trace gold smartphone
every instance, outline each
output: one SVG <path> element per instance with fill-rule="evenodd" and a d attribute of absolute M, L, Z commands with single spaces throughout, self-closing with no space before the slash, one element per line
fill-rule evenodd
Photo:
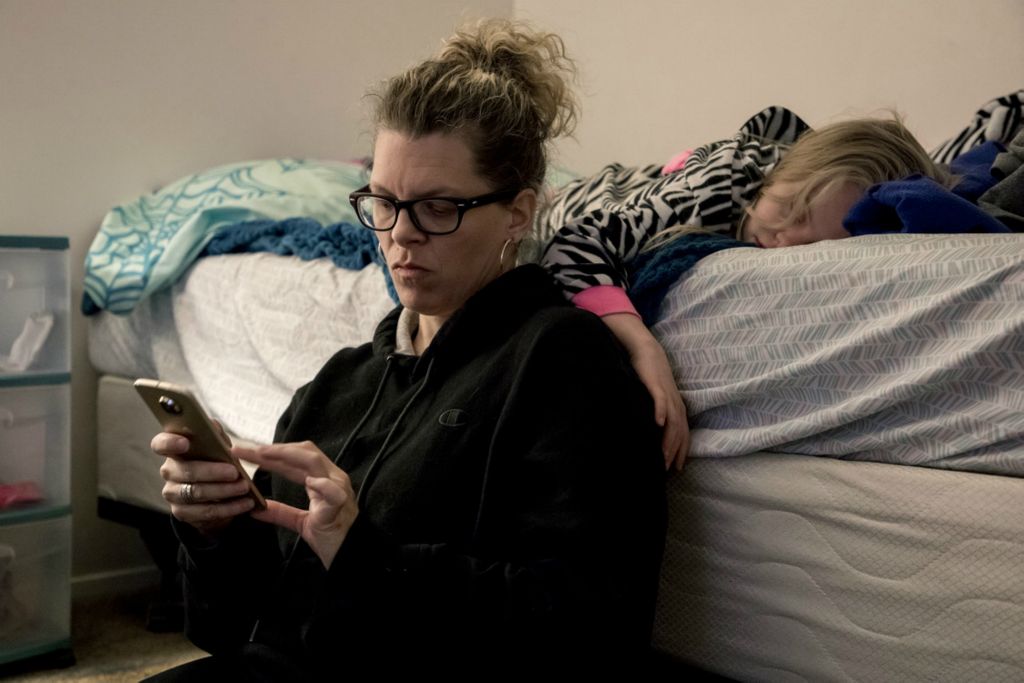
<path fill-rule="evenodd" d="M 188 389 L 175 384 L 148 379 L 137 379 L 133 385 L 165 431 L 188 437 L 191 442 L 190 453 L 195 453 L 195 459 L 231 463 L 249 483 L 250 495 L 255 501 L 257 509 L 266 509 L 266 501 L 238 460 L 230 452 L 231 444 L 219 429 L 215 426 L 201 406 Z"/>

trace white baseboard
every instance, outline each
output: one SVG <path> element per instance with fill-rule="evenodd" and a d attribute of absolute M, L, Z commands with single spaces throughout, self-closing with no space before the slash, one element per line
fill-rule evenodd
<path fill-rule="evenodd" d="M 150 588 L 158 587 L 160 582 L 160 573 L 154 565 L 144 565 L 119 570 L 99 572 L 72 577 L 71 582 L 72 600 L 79 599 L 122 594 L 128 594 Z"/>

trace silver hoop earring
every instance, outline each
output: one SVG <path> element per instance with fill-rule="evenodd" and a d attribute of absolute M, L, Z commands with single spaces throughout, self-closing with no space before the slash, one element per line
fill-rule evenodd
<path fill-rule="evenodd" d="M 514 248 L 512 267 L 515 267 L 518 249 L 518 243 L 510 239 L 506 239 L 499 256 L 499 266 L 503 272 L 505 271 L 504 263 L 506 251 L 511 244 Z"/>

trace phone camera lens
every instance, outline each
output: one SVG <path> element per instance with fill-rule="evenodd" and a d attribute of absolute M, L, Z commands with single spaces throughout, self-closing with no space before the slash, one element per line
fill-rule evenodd
<path fill-rule="evenodd" d="M 174 415 L 179 415 L 182 413 L 182 409 L 173 399 L 166 396 L 161 396 L 158 401 L 163 410 L 168 413 Z"/>

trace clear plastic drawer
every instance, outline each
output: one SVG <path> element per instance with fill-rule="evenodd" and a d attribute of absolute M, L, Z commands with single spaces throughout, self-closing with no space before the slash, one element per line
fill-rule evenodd
<path fill-rule="evenodd" d="M 68 453 L 70 437 L 69 433 L 70 397 L 66 376 L 53 376 L 51 384 L 19 385 L 15 378 L 0 379 L 0 523 L 10 515 L 35 509 L 68 506 L 70 499 L 70 478 Z M 37 381 L 47 380 L 41 377 Z"/>
<path fill-rule="evenodd" d="M 65 515 L 54 519 L 15 525 L 0 524 L 0 664 L 70 646 L 70 617 L 68 606 L 70 599 L 70 517 Z"/>
<path fill-rule="evenodd" d="M 14 374 L 68 372 L 70 328 L 69 311 L 68 255 L 66 238 L 33 238 L 0 236 L 0 346 L 0 377 Z"/>

